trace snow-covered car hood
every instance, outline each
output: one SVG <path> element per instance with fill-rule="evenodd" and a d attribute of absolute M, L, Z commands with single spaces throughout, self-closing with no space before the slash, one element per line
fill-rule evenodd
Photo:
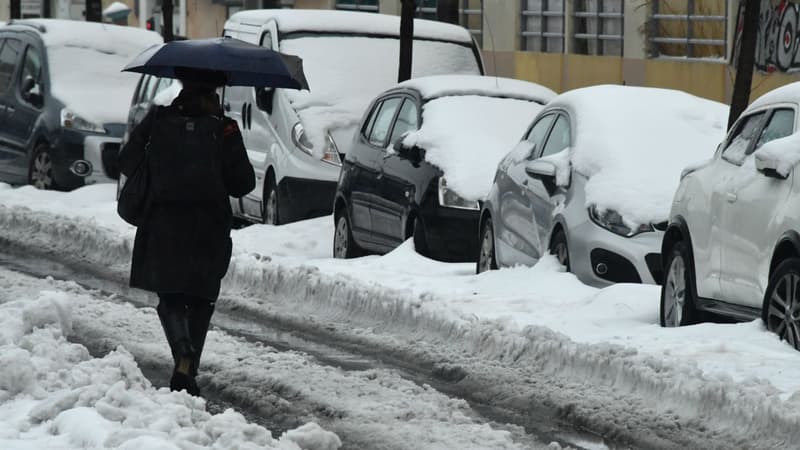
<path fill-rule="evenodd" d="M 680 174 L 686 166 L 712 157 L 718 144 L 725 137 L 728 111 L 726 105 L 674 90 L 606 85 L 578 89 L 559 95 L 547 106 L 567 109 L 572 116 L 572 146 L 570 158 L 574 169 L 588 178 L 585 191 L 588 206 L 618 211 L 630 224 L 658 223 L 667 220 L 673 197 L 680 181 Z"/>
<path fill-rule="evenodd" d="M 300 91 L 286 90 L 288 99 L 296 111 L 315 150 L 321 153 L 325 143 L 325 134 L 335 129 L 355 129 L 372 100 L 381 93 L 396 85 L 399 54 L 398 40 L 393 38 L 336 35 L 302 36 L 283 39 L 279 47 L 282 52 L 303 57 L 304 70 L 310 86 L 310 91 Z M 472 48 L 458 43 L 431 41 L 414 41 L 413 77 L 455 73 L 476 75 L 480 73 L 480 67 Z M 343 141 L 334 138 L 341 152 L 346 153 L 351 142 L 350 137 Z"/>
<path fill-rule="evenodd" d="M 555 95 L 540 85 L 514 80 L 497 79 L 488 77 L 454 77 L 452 86 L 462 86 L 465 95 L 459 95 L 457 91 L 451 89 L 446 95 L 427 101 L 423 106 L 421 127 L 418 131 L 410 133 L 404 140 L 404 144 L 425 149 L 425 160 L 440 169 L 447 181 L 447 186 L 465 199 L 475 201 L 485 198 L 491 187 L 498 164 L 520 139 L 526 129 L 543 107 L 543 102 Z M 449 77 L 431 77 L 439 82 L 445 82 Z M 473 78 L 472 83 L 464 82 L 463 78 Z M 542 104 L 529 98 L 542 98 Z M 423 94 L 435 91 L 422 89 Z"/>
<path fill-rule="evenodd" d="M 148 47 L 163 42 L 158 34 L 136 28 L 78 21 L 37 19 L 27 21 L 44 28 L 42 35 L 47 51 L 52 95 L 72 111 L 85 119 L 98 124 L 111 123 L 125 123 L 131 99 L 140 75 L 121 71 L 132 58 Z"/>

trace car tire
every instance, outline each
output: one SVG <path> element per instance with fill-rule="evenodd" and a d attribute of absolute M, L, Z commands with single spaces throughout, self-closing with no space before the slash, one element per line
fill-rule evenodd
<path fill-rule="evenodd" d="M 661 291 L 659 320 L 662 327 L 676 327 L 694 324 L 701 322 L 702 317 L 696 306 L 693 274 L 691 268 L 691 256 L 686 242 L 677 242 L 671 249 L 666 261 L 664 279 Z"/>
<path fill-rule="evenodd" d="M 277 187 L 273 176 L 270 175 L 265 186 L 263 199 L 262 217 L 264 224 L 273 225 L 281 225 L 282 221 L 280 215 L 279 199 Z"/>
<path fill-rule="evenodd" d="M 767 329 L 777 334 L 781 340 L 785 340 L 797 350 L 800 350 L 800 293 L 798 289 L 800 285 L 800 258 L 790 258 L 779 264 L 770 278 L 764 300 L 762 317 Z"/>
<path fill-rule="evenodd" d="M 478 259 L 476 266 L 476 273 L 479 274 L 491 270 L 496 270 L 498 267 L 496 261 L 493 222 L 491 218 L 487 218 L 481 228 L 481 238 Z"/>
<path fill-rule="evenodd" d="M 29 165 L 28 178 L 28 183 L 38 189 L 47 190 L 58 190 L 60 189 L 55 180 L 53 173 L 53 161 L 50 148 L 47 145 L 41 144 L 35 148 Z"/>
<path fill-rule="evenodd" d="M 363 250 L 358 246 L 353 237 L 350 222 L 346 211 L 342 211 L 341 213 L 337 214 L 335 226 L 333 246 L 333 257 L 340 259 L 348 259 L 358 257 L 364 254 Z"/>
<path fill-rule="evenodd" d="M 561 264 L 565 267 L 567 271 L 570 271 L 570 266 L 569 251 L 566 236 L 563 230 L 558 230 L 553 236 L 550 243 L 549 250 L 550 254 L 556 257 L 560 264 Z"/>
<path fill-rule="evenodd" d="M 414 219 L 413 236 L 413 241 L 416 252 L 421 255 L 426 257 L 430 257 L 431 255 L 427 241 L 427 238 L 425 234 L 425 229 L 421 218 L 417 217 Z"/>

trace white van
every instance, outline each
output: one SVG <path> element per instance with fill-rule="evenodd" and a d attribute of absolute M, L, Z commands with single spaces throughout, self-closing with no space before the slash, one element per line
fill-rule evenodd
<path fill-rule="evenodd" d="M 251 10 L 237 13 L 225 23 L 225 35 L 301 57 L 311 91 L 227 87 L 222 101 L 227 114 L 238 121 L 251 162 L 256 169 L 257 185 L 254 191 L 241 199 L 232 199 L 234 215 L 249 221 L 278 224 L 331 213 L 343 154 L 347 152 L 355 130 L 372 99 L 397 83 L 400 17 L 379 14 L 326 10 Z M 414 55 L 412 72 L 414 77 L 445 74 L 483 74 L 484 70 L 479 50 L 468 31 L 462 27 L 433 21 L 415 20 Z"/>

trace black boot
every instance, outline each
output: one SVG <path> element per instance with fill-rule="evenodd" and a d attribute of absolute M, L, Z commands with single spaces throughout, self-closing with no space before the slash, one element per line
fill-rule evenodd
<path fill-rule="evenodd" d="M 169 389 L 175 391 L 184 390 L 193 395 L 197 395 L 199 392 L 191 374 L 191 369 L 194 362 L 196 353 L 193 347 L 189 327 L 188 313 L 185 303 L 167 300 L 163 297 L 157 309 L 160 320 L 173 355 L 174 367 Z"/>
<path fill-rule="evenodd" d="M 189 312 L 189 329 L 192 345 L 195 351 L 194 363 L 191 368 L 190 372 L 193 377 L 197 376 L 199 366 L 208 330 L 210 325 L 210 321 L 214 312 L 215 303 L 202 299 L 197 299 L 197 302 L 190 304 L 188 308 Z"/>

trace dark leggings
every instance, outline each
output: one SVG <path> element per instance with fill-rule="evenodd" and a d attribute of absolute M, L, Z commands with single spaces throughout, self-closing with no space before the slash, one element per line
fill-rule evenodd
<path fill-rule="evenodd" d="M 175 365 L 181 357 L 188 357 L 192 360 L 191 375 L 196 376 L 207 333 L 214 310 L 215 302 L 202 298 L 189 295 L 172 293 L 159 293 L 159 303 L 157 307 L 157 311 L 168 342 L 170 346 Z"/>

